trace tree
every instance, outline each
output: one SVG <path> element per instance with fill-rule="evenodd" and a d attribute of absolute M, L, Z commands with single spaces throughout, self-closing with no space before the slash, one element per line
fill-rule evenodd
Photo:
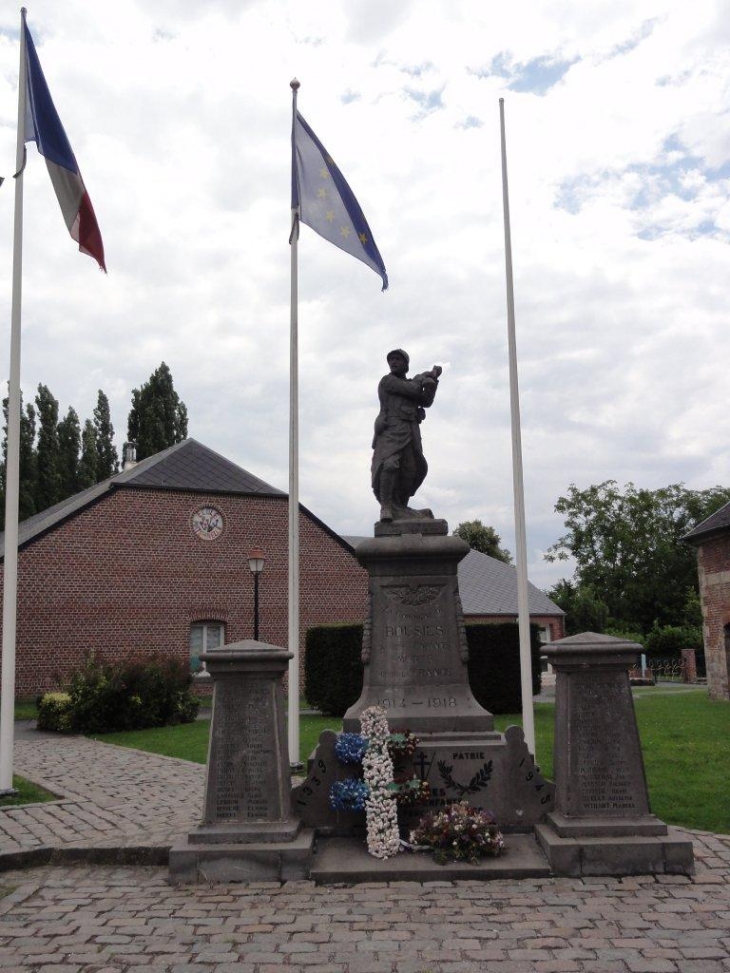
<path fill-rule="evenodd" d="M 63 419 L 59 421 L 57 427 L 59 454 L 59 471 L 61 487 L 61 499 L 74 495 L 79 489 L 78 481 L 79 463 L 81 444 L 81 433 L 78 415 L 73 407 L 69 407 L 67 414 Z"/>
<path fill-rule="evenodd" d="M 38 474 L 37 479 L 36 504 L 38 512 L 46 509 L 63 499 L 61 463 L 58 430 L 58 402 L 53 396 L 47 386 L 39 384 L 36 399 L 39 426 L 38 430 L 37 461 Z"/>
<path fill-rule="evenodd" d="M 37 486 L 37 465 L 35 449 L 36 423 L 36 412 L 32 403 L 28 403 L 23 411 L 22 393 L 21 395 L 20 437 L 19 448 L 19 520 L 23 520 L 37 512 L 36 500 Z M 2 451 L 3 458 L 1 472 L 0 507 L 0 529 L 4 530 L 7 447 L 7 429 L 9 402 L 7 396 L 2 402 L 5 421 Z"/>
<path fill-rule="evenodd" d="M 111 420 L 109 402 L 107 397 L 102 390 L 98 390 L 97 404 L 93 412 L 93 424 L 95 436 L 96 460 L 95 482 L 100 482 L 116 474 L 119 470 L 119 463 L 117 450 L 114 444 L 114 430 Z"/>
<path fill-rule="evenodd" d="M 638 489 L 629 482 L 622 491 L 613 479 L 581 491 L 571 484 L 567 496 L 559 498 L 555 510 L 565 516 L 566 533 L 544 555 L 548 561 L 575 559 L 574 583 L 576 588 L 588 587 L 607 606 L 611 621 L 648 632 L 656 621 L 659 625 L 682 624 L 689 589 L 698 590 L 694 552 L 680 540 L 692 527 L 730 500 L 730 490 L 719 486 L 703 491 L 688 490 L 682 483 L 655 490 Z"/>
<path fill-rule="evenodd" d="M 551 589 L 545 593 L 565 612 L 565 630 L 567 636 L 587 632 L 592 632 L 603 633 L 608 624 L 609 610 L 606 604 L 590 585 L 577 587 L 567 580 L 562 579 Z"/>
<path fill-rule="evenodd" d="M 88 418 L 85 423 L 81 438 L 81 456 L 79 461 L 77 482 L 79 490 L 87 489 L 103 479 L 97 476 L 98 467 L 97 438 L 94 423 Z"/>
<path fill-rule="evenodd" d="M 187 408 L 174 390 L 171 372 L 167 365 L 163 362 L 146 383 L 132 392 L 132 407 L 128 419 L 128 439 L 137 445 L 137 459 L 141 460 L 181 441 L 187 437 Z"/>
<path fill-rule="evenodd" d="M 479 519 L 460 523 L 457 528 L 453 531 L 453 535 L 459 537 L 468 543 L 472 549 L 507 563 L 512 563 L 512 558 L 509 551 L 501 547 L 501 537 L 493 527 L 485 525 Z"/>

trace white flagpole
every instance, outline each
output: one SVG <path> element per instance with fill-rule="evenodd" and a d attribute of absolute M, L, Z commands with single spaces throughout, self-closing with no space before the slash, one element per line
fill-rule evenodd
<path fill-rule="evenodd" d="M 25 150 L 25 124 L 27 75 L 25 33 L 24 29 L 26 9 L 21 9 L 20 54 L 16 164 L 10 358 L 5 513 L 3 615 L 2 642 L 2 688 L 0 696 L 0 794 L 13 793 L 14 710 L 17 600 L 20 404 L 22 261 L 23 197 L 23 174 Z"/>
<path fill-rule="evenodd" d="M 535 741 L 528 589 L 524 492 L 516 344 L 511 242 L 504 109 L 504 98 L 499 98 L 500 118 L 506 276 L 512 442 L 516 546 L 516 564 L 518 583 L 518 611 L 523 729 L 527 745 L 531 753 L 535 756 Z"/>
<path fill-rule="evenodd" d="M 288 734 L 289 758 L 292 765 L 299 765 L 300 732 L 299 727 L 299 695 L 300 691 L 299 664 L 300 655 L 299 648 L 300 633 L 299 616 L 299 459 L 298 406 L 298 259 L 299 215 L 298 209 L 292 209 L 291 250 L 290 344 L 290 427 L 289 450 L 289 554 L 288 577 L 288 647 L 293 656 L 289 663 L 288 676 Z M 297 93 L 300 83 L 294 78 L 290 83 L 293 95 L 292 107 L 294 124 L 296 119 Z"/>

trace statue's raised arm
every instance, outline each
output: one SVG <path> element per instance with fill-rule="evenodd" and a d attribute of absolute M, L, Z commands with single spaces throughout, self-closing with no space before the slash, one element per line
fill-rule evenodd
<path fill-rule="evenodd" d="M 437 364 L 430 370 L 408 378 L 409 356 L 401 349 L 395 349 L 386 355 L 390 372 L 381 379 L 378 388 L 380 411 L 376 420 L 373 443 L 372 478 L 373 491 L 381 506 L 380 520 L 387 521 L 408 518 L 432 518 L 431 510 L 413 510 L 407 503 L 424 481 L 428 468 L 423 452 L 419 425 L 425 417 L 425 409 L 433 405 L 442 369 Z"/>

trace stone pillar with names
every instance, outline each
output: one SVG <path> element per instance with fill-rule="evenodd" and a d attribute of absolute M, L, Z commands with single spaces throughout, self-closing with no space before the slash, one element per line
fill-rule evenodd
<path fill-rule="evenodd" d="M 651 813 L 644 764 L 628 672 L 642 650 L 640 645 L 625 640 L 591 632 L 560 639 L 543 649 L 556 674 L 554 757 L 555 807 L 537 828 L 537 836 L 556 873 L 579 875 L 609 875 L 655 873 L 691 873 L 693 860 L 691 841 L 671 834 L 666 824 Z"/>
<path fill-rule="evenodd" d="M 313 842 L 312 831 L 302 831 L 302 821 L 291 811 L 291 778 L 284 713 L 283 678 L 292 655 L 284 649 L 249 639 L 214 650 L 201 656 L 214 683 L 213 705 L 202 821 L 198 828 L 189 834 L 187 840 L 170 849 L 170 869 L 172 880 L 186 882 L 205 880 L 246 881 L 307 877 Z"/>

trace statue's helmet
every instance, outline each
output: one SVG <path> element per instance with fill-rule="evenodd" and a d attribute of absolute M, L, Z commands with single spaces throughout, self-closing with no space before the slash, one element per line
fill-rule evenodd
<path fill-rule="evenodd" d="M 408 367 L 410 363 L 410 359 L 408 354 L 402 349 L 395 349 L 388 352 L 386 357 L 386 361 L 390 361 L 391 357 L 398 355 L 402 357 L 405 361 Z"/>

